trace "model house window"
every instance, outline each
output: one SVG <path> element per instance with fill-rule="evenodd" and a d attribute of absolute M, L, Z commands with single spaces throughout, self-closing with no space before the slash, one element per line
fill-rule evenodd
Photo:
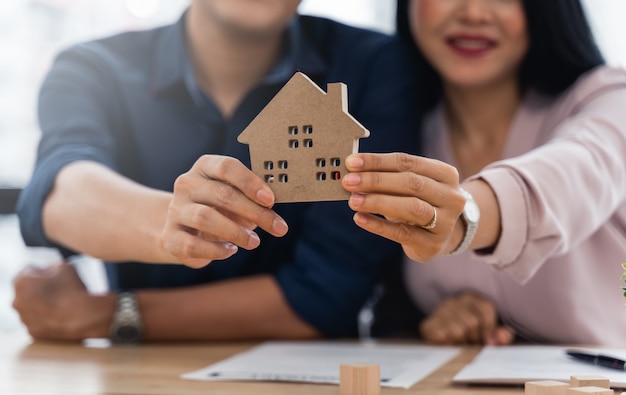
<path fill-rule="evenodd" d="M 292 148 L 298 148 L 299 145 L 298 140 L 289 140 L 289 147 Z"/>
<path fill-rule="evenodd" d="M 313 147 L 313 140 L 311 139 L 304 139 L 303 143 L 304 145 L 304 147 L 309 148 Z"/>
<path fill-rule="evenodd" d="M 316 166 L 319 167 L 325 167 L 326 165 L 326 160 L 323 158 L 320 158 L 316 159 Z"/>
<path fill-rule="evenodd" d="M 274 182 L 274 175 L 270 174 L 266 175 L 264 177 L 266 183 L 270 184 Z"/>
<path fill-rule="evenodd" d="M 331 172 L 331 179 L 334 180 L 340 180 L 341 178 L 341 173 L 338 171 L 335 171 Z"/>
<path fill-rule="evenodd" d="M 264 164 L 264 169 L 267 170 L 273 170 L 274 165 L 272 161 L 265 161 Z"/>
<path fill-rule="evenodd" d="M 284 160 L 280 160 L 279 162 L 278 160 L 278 168 L 281 169 L 287 169 L 288 167 L 288 161 Z"/>
<path fill-rule="evenodd" d="M 313 126 L 311 125 L 305 125 L 303 129 L 305 135 L 306 134 L 312 134 L 313 132 Z"/>
<path fill-rule="evenodd" d="M 298 133 L 298 127 L 296 126 L 289 126 L 288 129 L 288 133 L 291 135 L 297 135 Z"/>
<path fill-rule="evenodd" d="M 316 175 L 316 179 L 319 181 L 325 181 L 326 179 L 326 173 L 322 172 L 318 172 Z"/>
<path fill-rule="evenodd" d="M 334 167 L 339 167 L 341 165 L 341 161 L 340 158 L 331 158 L 331 165 Z"/>
<path fill-rule="evenodd" d="M 286 174 L 279 174 L 279 182 L 283 183 L 287 183 L 288 181 L 288 175 Z"/>

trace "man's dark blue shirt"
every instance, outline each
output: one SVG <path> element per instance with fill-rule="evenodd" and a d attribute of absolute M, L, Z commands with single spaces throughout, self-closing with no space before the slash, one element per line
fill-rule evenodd
<path fill-rule="evenodd" d="M 401 43 L 395 38 L 346 26 L 321 18 L 298 16 L 286 33 L 280 61 L 262 83 L 247 94 L 230 119 L 224 119 L 211 99 L 200 90 L 195 80 L 184 34 L 184 17 L 175 24 L 147 31 L 131 32 L 71 47 L 59 55 L 40 90 L 39 116 L 42 133 L 35 173 L 17 203 L 22 233 L 27 245 L 54 246 L 44 233 L 41 220 L 42 207 L 60 169 L 73 161 L 84 160 L 99 162 L 142 185 L 171 192 L 176 177 L 189 170 L 202 154 L 216 154 L 236 157 L 249 167 L 248 147 L 235 139 L 296 71 L 303 71 L 325 91 L 328 82 L 345 82 L 348 87 L 350 113 L 370 130 L 371 136 L 360 141 L 361 152 L 417 152 L 419 147 L 418 110 L 412 69 Z M 352 221 L 353 212 L 342 202 L 279 204 L 274 208 L 289 224 L 289 232 L 284 238 L 274 238 L 260 230 L 261 246 L 251 251 L 241 250 L 231 258 L 213 263 L 200 270 L 178 265 L 161 265 L 140 263 L 106 264 L 111 289 L 169 288 L 195 285 L 238 277 L 269 273 L 274 275 L 288 303 L 300 317 L 328 336 L 351 336 L 356 334 L 356 315 L 385 269 L 399 263 L 401 251 L 398 245 L 359 229 Z M 99 224 L 85 222 L 85 232 Z"/>

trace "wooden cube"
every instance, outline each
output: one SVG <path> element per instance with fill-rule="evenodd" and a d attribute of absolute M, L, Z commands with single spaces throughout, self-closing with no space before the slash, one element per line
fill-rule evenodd
<path fill-rule="evenodd" d="M 604 376 L 598 375 L 578 375 L 570 377 L 570 383 L 571 387 L 593 387 L 610 388 L 610 380 Z"/>
<path fill-rule="evenodd" d="M 564 382 L 549 380 L 545 380 L 541 381 L 534 381 L 525 383 L 525 395 L 566 395 L 566 391 L 569 387 L 569 384 Z"/>
<path fill-rule="evenodd" d="M 381 390 L 380 383 L 380 369 L 379 365 L 373 364 L 342 364 L 340 367 L 340 395 L 380 395 Z"/>
<path fill-rule="evenodd" d="M 566 393 L 568 395 L 579 395 L 583 394 L 590 395 L 615 395 L 613 390 L 601 387 L 586 386 L 584 387 L 569 388 Z"/>

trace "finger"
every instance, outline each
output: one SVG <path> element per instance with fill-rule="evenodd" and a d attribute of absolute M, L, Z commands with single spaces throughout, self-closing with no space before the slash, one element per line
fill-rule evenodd
<path fill-rule="evenodd" d="M 181 230 L 177 232 L 171 233 L 162 238 L 161 242 L 165 251 L 175 257 L 177 261 L 191 267 L 196 268 L 204 267 L 212 261 L 226 259 L 235 254 L 238 250 L 237 246 L 228 242 L 222 242 L 208 241 Z"/>
<path fill-rule="evenodd" d="M 350 173 L 343 177 L 342 182 L 343 187 L 349 192 L 356 193 L 380 194 L 407 197 L 418 198 L 436 206 L 444 206 L 450 204 L 455 204 L 461 206 L 464 204 L 464 199 L 456 185 L 452 186 L 439 182 L 431 178 L 421 175 L 409 172 L 363 172 L 361 173 Z"/>
<path fill-rule="evenodd" d="M 256 232 L 241 226 L 224 215 L 219 211 L 212 207 L 200 204 L 185 205 L 181 211 L 177 213 L 176 221 L 186 227 L 197 230 L 204 234 L 215 236 L 214 240 L 219 240 L 225 242 L 229 242 L 245 249 L 251 250 L 258 247 L 260 243 L 260 239 Z"/>
<path fill-rule="evenodd" d="M 472 292 L 466 292 L 460 296 L 460 300 L 466 309 L 472 310 L 480 322 L 480 329 L 483 334 L 492 333 L 494 332 L 498 324 L 498 314 L 495 305 L 489 300 Z"/>
<path fill-rule="evenodd" d="M 447 319 L 450 317 L 438 316 L 432 318 L 430 322 L 427 326 L 427 331 L 426 335 L 431 342 L 438 344 L 467 344 L 468 342 L 466 330 L 458 321 Z"/>
<path fill-rule="evenodd" d="M 375 154 L 367 153 L 350 154 L 346 159 L 346 166 L 349 171 L 354 172 L 366 172 L 370 171 L 381 172 L 410 172 L 422 175 L 447 184 L 454 185 L 458 185 L 459 174 L 456 168 L 438 160 L 402 153 Z"/>
<path fill-rule="evenodd" d="M 441 345 L 448 344 L 452 344 L 453 342 L 452 338 L 448 334 L 445 329 L 445 326 L 439 325 L 437 318 L 429 317 L 424 320 L 420 325 L 419 329 L 420 335 L 423 340 L 428 343 Z"/>
<path fill-rule="evenodd" d="M 208 178 L 225 182 L 231 185 L 240 191 L 251 200 L 265 207 L 271 207 L 274 203 L 275 198 L 272 191 L 266 183 L 238 160 L 234 158 L 214 155 L 204 155 L 194 164 L 194 168 L 197 167 L 201 174 Z"/>
<path fill-rule="evenodd" d="M 356 225 L 369 232 L 399 243 L 410 258 L 418 262 L 428 262 L 434 257 L 440 254 L 444 247 L 444 238 L 421 228 L 403 223 L 394 222 L 363 212 L 356 212 L 353 218 Z"/>
<path fill-rule="evenodd" d="M 460 344 L 468 342 L 467 333 L 467 329 L 463 321 L 458 314 L 460 305 L 458 299 L 453 297 L 443 300 L 431 314 L 424 323 L 424 328 L 431 341 L 448 344 Z"/>
<path fill-rule="evenodd" d="M 208 180 L 196 183 L 193 188 L 184 188 L 180 194 L 191 201 L 215 208 L 222 212 L 228 212 L 231 217 L 250 223 L 254 223 L 271 234 L 278 237 L 282 236 L 287 233 L 288 227 L 285 221 L 271 209 L 260 205 L 252 201 L 239 190 L 230 185 L 220 181 Z M 185 205 L 177 199 L 176 185 L 175 187 L 175 198 L 174 205 Z M 203 219 L 199 217 L 199 222 Z"/>
<path fill-rule="evenodd" d="M 457 327 L 461 329 L 459 333 L 458 340 L 473 344 L 478 344 L 482 342 L 482 335 L 479 318 L 475 315 L 473 311 L 465 309 L 460 305 L 458 305 L 456 310 L 449 312 L 448 321 L 452 323 Z"/>
<path fill-rule="evenodd" d="M 53 270 L 56 270 L 54 265 L 43 267 L 41 267 L 29 264 L 22 268 L 18 273 L 16 277 L 50 277 L 51 274 L 53 274 Z"/>
<path fill-rule="evenodd" d="M 494 344 L 498 341 L 494 337 L 498 319 L 495 305 L 490 301 L 472 292 L 465 292 L 459 297 L 459 301 L 464 309 L 472 312 L 477 321 L 477 332 L 475 340 L 475 343 Z"/>
<path fill-rule="evenodd" d="M 403 197 L 374 194 L 352 194 L 348 200 L 348 204 L 350 208 L 358 212 L 365 212 L 382 215 L 393 222 L 402 222 L 411 225 L 415 225 L 422 226 L 428 224 L 434 217 L 435 209 L 433 205 L 420 199 L 412 197 Z M 446 214 L 441 210 L 438 219 L 439 229 L 445 229 L 441 225 L 446 219 L 442 217 Z M 436 228 L 430 230 L 436 232 Z"/>
<path fill-rule="evenodd" d="M 64 262 L 62 263 L 57 265 L 53 265 L 53 269 L 57 275 L 62 276 L 66 276 L 75 278 L 80 280 L 80 277 L 78 273 L 77 269 L 75 265 L 68 262 Z"/>
<path fill-rule="evenodd" d="M 466 303 L 459 297 L 451 297 L 443 301 L 437 309 L 437 313 L 441 320 L 455 330 L 455 340 L 462 343 L 477 344 L 482 342 L 482 334 L 481 330 L 480 319 L 472 309 L 467 307 Z"/>
<path fill-rule="evenodd" d="M 496 341 L 495 345 L 508 345 L 513 343 L 515 339 L 515 333 L 510 327 L 501 326 L 495 329 L 494 337 Z"/>

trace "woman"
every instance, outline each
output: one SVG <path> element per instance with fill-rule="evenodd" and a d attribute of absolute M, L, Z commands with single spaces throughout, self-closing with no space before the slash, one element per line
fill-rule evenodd
<path fill-rule="evenodd" d="M 347 164 L 352 173 L 343 178 L 344 187 L 353 193 L 348 204 L 356 211 L 355 222 L 364 229 L 401 243 L 407 256 L 406 281 L 416 305 L 432 316 L 421 326 L 426 339 L 443 342 L 508 342 L 512 339 L 505 325 L 527 340 L 543 342 L 625 344 L 626 310 L 621 290 L 621 265 L 626 256 L 626 72 L 606 66 L 595 44 L 579 0 L 399 0 L 399 34 L 414 39 L 417 57 L 427 66 L 421 72 L 427 115 L 424 125 L 430 159 L 400 154 L 379 155 L 359 154 L 349 157 Z M 503 327 L 488 313 L 481 313 L 485 300 L 493 302 Z M 432 262 L 423 266 L 409 261 Z"/>

